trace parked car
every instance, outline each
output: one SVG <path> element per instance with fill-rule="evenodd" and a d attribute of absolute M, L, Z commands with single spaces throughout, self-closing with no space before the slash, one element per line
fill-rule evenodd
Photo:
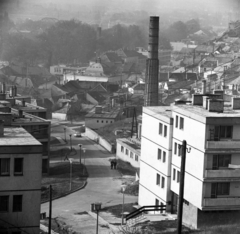
<path fill-rule="evenodd" d="M 74 136 L 77 137 L 82 137 L 81 133 L 75 133 Z"/>

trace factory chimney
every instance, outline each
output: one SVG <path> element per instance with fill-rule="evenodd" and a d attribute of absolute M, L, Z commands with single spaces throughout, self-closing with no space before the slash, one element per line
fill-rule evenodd
<path fill-rule="evenodd" d="M 144 106 L 158 106 L 158 80 L 159 68 L 158 51 L 159 31 L 159 17 L 150 17 L 149 30 L 149 37 L 148 54 L 148 58 L 146 64 L 146 70 L 145 85 Z"/>

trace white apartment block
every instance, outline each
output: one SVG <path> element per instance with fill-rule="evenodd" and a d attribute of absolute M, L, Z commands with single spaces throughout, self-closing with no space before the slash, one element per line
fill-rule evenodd
<path fill-rule="evenodd" d="M 3 130 L 3 124 L 1 120 L 0 127 L 0 195 L 0 233 L 39 233 L 40 219 L 41 186 L 41 177 L 42 173 L 41 169 L 42 163 L 42 144 L 28 133 L 27 131 L 22 128 L 12 127 L 6 127 Z"/>
<path fill-rule="evenodd" d="M 228 221 L 222 217 L 227 215 L 232 221 L 234 216 L 233 211 L 240 210 L 240 169 L 240 122 L 240 98 L 232 98 L 232 102 L 226 106 L 221 98 L 223 94 L 212 94 L 194 95 L 192 104 L 177 104 L 167 107 L 143 107 L 142 132 L 142 145 L 141 152 L 140 173 L 139 206 L 159 204 L 167 204 L 167 211 L 172 213 L 177 212 L 177 206 L 179 190 L 181 158 L 181 151 L 180 147 L 183 140 L 187 141 L 188 152 L 186 154 L 184 195 L 183 214 L 183 223 L 189 226 L 196 228 L 201 227 L 204 223 L 213 218 L 213 221 L 221 220 L 221 225 Z"/>

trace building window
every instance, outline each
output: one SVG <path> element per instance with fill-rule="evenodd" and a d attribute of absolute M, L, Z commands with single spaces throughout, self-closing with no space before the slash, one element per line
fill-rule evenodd
<path fill-rule="evenodd" d="M 108 123 L 108 121 L 105 122 Z"/>
<path fill-rule="evenodd" d="M 8 212 L 9 210 L 9 196 L 3 195 L 5 196 L 0 196 L 0 212 Z"/>
<path fill-rule="evenodd" d="M 160 186 L 160 175 L 158 173 L 156 176 L 156 185 Z"/>
<path fill-rule="evenodd" d="M 100 120 L 97 120 L 97 124 L 99 121 Z"/>
<path fill-rule="evenodd" d="M 126 155 L 128 155 L 128 149 L 126 149 L 125 152 Z"/>
<path fill-rule="evenodd" d="M 174 146 L 174 153 L 176 156 L 177 152 L 177 143 L 175 141 Z"/>
<path fill-rule="evenodd" d="M 163 162 L 167 161 L 166 160 L 166 153 L 167 152 L 163 151 Z"/>
<path fill-rule="evenodd" d="M 182 148 L 180 144 L 178 144 L 178 156 L 182 156 Z"/>
<path fill-rule="evenodd" d="M 213 160 L 212 169 L 216 170 L 222 168 L 228 168 L 228 167 L 231 162 L 231 155 L 213 155 Z"/>
<path fill-rule="evenodd" d="M 103 119 L 102 122 L 103 123 L 104 123 Z"/>
<path fill-rule="evenodd" d="M 155 206 L 159 206 L 160 203 L 158 199 L 155 199 Z"/>
<path fill-rule="evenodd" d="M 177 169 L 173 168 L 173 180 L 177 179 L 176 178 L 176 170 Z"/>
<path fill-rule="evenodd" d="M 184 127 L 184 118 L 180 117 L 180 129 L 182 129 L 183 131 Z"/>
<path fill-rule="evenodd" d="M 134 153 L 130 152 L 130 158 L 133 158 L 133 154 Z"/>
<path fill-rule="evenodd" d="M 3 158 L 1 159 L 0 160 L 0 171 L 1 169 L 0 174 L 2 176 L 9 176 L 10 174 L 10 158 Z"/>
<path fill-rule="evenodd" d="M 180 181 L 180 171 L 177 171 L 177 183 L 181 182 Z"/>
<path fill-rule="evenodd" d="M 164 137 L 167 137 L 167 127 L 168 126 L 164 125 Z"/>
<path fill-rule="evenodd" d="M 138 161 L 138 156 L 139 155 L 135 154 L 135 161 Z"/>
<path fill-rule="evenodd" d="M 214 139 L 217 140 L 222 139 L 220 138 L 227 139 L 232 139 L 232 132 L 233 126 L 215 126 L 214 131 Z"/>
<path fill-rule="evenodd" d="M 22 195 L 14 195 L 13 198 L 13 212 L 21 212 L 22 210 Z"/>
<path fill-rule="evenodd" d="M 125 147 L 121 146 L 121 152 L 124 152 L 124 148 Z"/>
<path fill-rule="evenodd" d="M 230 183 L 228 182 L 224 182 L 222 183 L 212 183 L 211 186 L 211 198 L 216 198 L 216 197 L 225 195 L 225 196 L 230 194 Z"/>
<path fill-rule="evenodd" d="M 159 123 L 159 135 L 162 135 L 163 127 L 162 123 Z"/>
<path fill-rule="evenodd" d="M 14 161 L 14 175 L 23 175 L 23 158 L 15 158 Z"/>
<path fill-rule="evenodd" d="M 160 149 L 158 149 L 158 160 L 162 160 L 161 159 L 162 150 Z"/>
<path fill-rule="evenodd" d="M 175 127 L 178 128 L 178 115 L 176 115 L 176 118 Z"/>
<path fill-rule="evenodd" d="M 161 188 L 164 188 L 165 186 L 165 179 L 162 175 Z"/>

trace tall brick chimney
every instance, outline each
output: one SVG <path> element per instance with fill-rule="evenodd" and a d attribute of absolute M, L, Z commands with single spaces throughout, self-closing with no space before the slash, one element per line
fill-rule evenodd
<path fill-rule="evenodd" d="M 149 30 L 149 35 L 148 54 L 148 58 L 146 64 L 146 70 L 145 85 L 144 106 L 158 106 L 158 82 L 159 66 L 158 51 L 159 31 L 159 18 L 154 16 L 150 17 Z"/>

